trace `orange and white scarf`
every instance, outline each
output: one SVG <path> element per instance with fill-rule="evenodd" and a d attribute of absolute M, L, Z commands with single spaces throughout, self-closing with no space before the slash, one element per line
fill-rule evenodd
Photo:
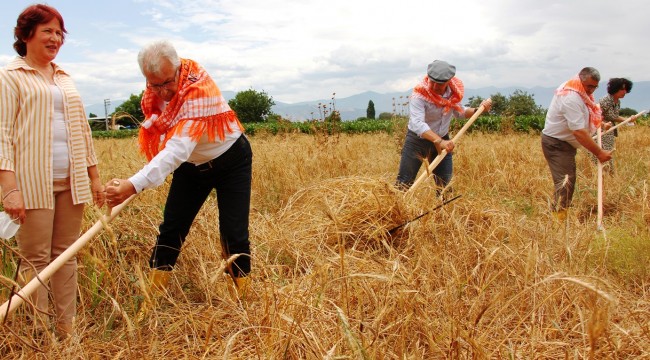
<path fill-rule="evenodd" d="M 448 85 L 452 92 L 451 98 L 446 99 L 430 90 L 430 84 L 431 80 L 426 75 L 423 80 L 415 87 L 411 96 L 414 97 L 418 97 L 435 104 L 438 106 L 443 108 L 444 113 L 446 113 L 452 109 L 462 112 L 463 108 L 461 104 L 464 94 L 464 85 L 462 81 L 456 77 L 452 77 L 448 83 Z"/>
<path fill-rule="evenodd" d="M 563 84 L 555 91 L 558 96 L 563 96 L 567 94 L 571 91 L 578 93 L 589 110 L 589 116 L 590 130 L 593 134 L 602 122 L 602 113 L 599 104 L 595 102 L 593 95 L 587 94 L 581 81 L 577 75 Z"/>
<path fill-rule="evenodd" d="M 222 141 L 225 137 L 225 132 L 231 133 L 234 127 L 243 131 L 242 125 L 223 97 L 218 87 L 204 68 L 194 61 L 189 59 L 181 59 L 177 93 L 161 112 L 163 102 L 152 89 L 146 89 L 142 97 L 141 106 L 146 120 L 139 129 L 139 144 L 141 152 L 150 160 L 163 148 L 168 140 L 174 135 L 183 132 L 184 125 L 189 121 L 194 121 L 188 130 L 188 135 L 196 142 L 206 133 L 210 141 L 214 141 L 217 135 Z"/>

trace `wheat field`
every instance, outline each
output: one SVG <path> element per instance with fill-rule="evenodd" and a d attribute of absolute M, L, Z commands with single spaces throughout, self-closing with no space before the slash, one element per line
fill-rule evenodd
<path fill-rule="evenodd" d="M 139 195 L 78 256 L 80 281 L 76 335 L 62 341 L 50 336 L 35 342 L 25 319 L 25 305 L 1 327 L 0 354 L 2 358 L 87 359 L 602 359 L 650 359 L 650 277 L 648 267 L 650 252 L 648 173 L 650 166 L 650 128 L 639 126 L 621 130 L 615 151 L 616 173 L 605 176 L 604 227 L 600 232 L 596 225 L 596 168 L 581 149 L 578 156 L 578 182 L 568 221 L 559 224 L 548 212 L 552 183 L 537 134 L 466 134 L 455 148 L 454 177 L 448 194 L 462 197 L 442 207 L 431 180 L 407 196 L 394 188 L 403 133 L 352 135 L 256 135 L 250 138 L 254 153 L 252 207 L 250 224 L 253 262 L 252 293 L 241 302 L 230 295 L 231 280 L 222 272 L 225 265 L 219 244 L 216 199 L 212 196 L 200 212 L 184 246 L 168 292 L 148 318 L 138 323 L 134 316 L 147 295 L 141 285 L 157 232 L 169 183 Z M 102 178 L 128 177 L 145 164 L 134 139 L 96 140 Z M 102 211 L 88 206 L 83 228 L 88 228 L 100 218 Z M 426 212 L 425 216 L 394 231 L 390 230 Z M 5 257 L 5 265 L 15 263 L 15 259 Z M 2 287 L 2 302 L 9 291 Z M 10 240 L 3 247 L 16 247 Z"/>

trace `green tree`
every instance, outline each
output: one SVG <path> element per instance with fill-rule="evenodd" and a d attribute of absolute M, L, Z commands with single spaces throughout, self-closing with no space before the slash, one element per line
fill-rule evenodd
<path fill-rule="evenodd" d="M 478 96 L 473 96 L 468 99 L 468 103 L 466 103 L 466 107 L 478 108 L 483 100 L 484 100 L 482 97 Z"/>
<path fill-rule="evenodd" d="M 379 114 L 378 119 L 381 120 L 390 120 L 392 118 L 393 114 L 389 112 L 383 112 Z"/>
<path fill-rule="evenodd" d="M 375 119 L 375 109 L 374 102 L 371 100 L 370 99 L 368 105 L 367 109 L 367 113 L 366 118 L 371 119 Z"/>
<path fill-rule="evenodd" d="M 271 108 L 275 103 L 272 98 L 265 91 L 258 92 L 252 89 L 238 92 L 234 98 L 228 101 L 229 106 L 236 112 L 241 122 L 245 123 L 250 122 L 262 122 L 266 121 L 267 117 L 272 114 Z"/>
<path fill-rule="evenodd" d="M 88 117 L 91 118 L 96 118 L 97 116 L 97 115 L 91 112 L 92 113 L 89 113 Z"/>
<path fill-rule="evenodd" d="M 517 116 L 524 115 L 534 115 L 543 113 L 541 107 L 536 104 L 534 99 L 534 95 L 528 93 L 522 90 L 517 89 L 509 96 L 506 111 L 508 114 Z"/>
<path fill-rule="evenodd" d="M 619 110 L 619 115 L 623 117 L 628 117 L 634 115 L 638 113 L 636 110 L 629 108 L 623 108 Z"/>
<path fill-rule="evenodd" d="M 272 113 L 268 115 L 266 121 L 269 122 L 275 122 L 290 121 L 287 119 L 283 119 L 281 115 L 273 113 Z"/>
<path fill-rule="evenodd" d="M 508 106 L 508 100 L 505 96 L 500 93 L 497 93 L 490 96 L 491 100 L 492 100 L 491 113 L 495 115 L 503 115 L 505 112 Z"/>
<path fill-rule="evenodd" d="M 144 115 L 141 108 L 141 102 L 144 91 L 142 91 L 139 95 L 131 94 L 129 98 L 124 102 L 115 108 L 114 114 L 119 113 L 126 113 L 139 122 L 144 121 Z M 121 120 L 117 122 L 121 124 Z M 130 121 L 127 122 L 130 124 Z"/>

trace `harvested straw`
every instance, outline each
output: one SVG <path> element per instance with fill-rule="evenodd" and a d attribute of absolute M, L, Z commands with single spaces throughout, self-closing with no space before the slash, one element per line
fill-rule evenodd
<path fill-rule="evenodd" d="M 384 181 L 370 178 L 349 176 L 326 180 L 304 189 L 295 194 L 289 201 L 286 207 L 282 209 L 278 217 L 283 227 L 289 228 L 303 236 L 319 239 L 329 245 L 335 245 L 341 236 L 346 246 L 358 247 L 393 244 L 401 238 L 389 236 L 388 230 L 405 222 L 408 218 L 412 217 L 411 212 L 406 209 L 402 194 L 393 186 Z"/>
<path fill-rule="evenodd" d="M 366 178 L 382 178 L 390 189 L 400 157 L 390 134 L 342 136 L 324 152 L 311 135 L 291 134 L 281 137 L 250 137 L 255 154 L 250 226 L 253 263 L 252 284 L 255 297 L 239 303 L 228 295 L 229 278 L 213 279 L 212 274 L 221 270 L 217 202 L 212 196 L 197 217 L 183 249 L 169 292 L 147 322 L 128 324 L 142 300 L 137 269 L 146 267 L 155 238 L 168 186 L 144 192 L 111 223 L 118 246 L 104 232 L 77 256 L 81 264 L 76 336 L 63 342 L 38 346 L 44 355 L 35 355 L 24 319 L 14 315 L 0 331 L 0 358 L 109 359 L 173 358 L 210 359 L 441 359 L 498 358 L 527 359 L 650 359 L 648 282 L 650 203 L 647 172 L 650 155 L 650 128 L 641 125 L 619 139 L 620 165 L 608 197 L 617 211 L 606 212 L 607 233 L 593 231 L 595 190 L 582 171 L 572 206 L 572 219 L 559 229 L 548 214 L 548 199 L 553 195 L 546 162 L 541 153 L 538 134 L 515 134 L 511 136 L 473 132 L 455 155 L 454 192 L 463 193 L 463 198 L 413 223 L 398 235 L 403 247 L 364 249 L 326 245 L 352 236 L 317 232 L 336 229 L 323 204 L 329 204 L 344 231 L 344 215 L 358 215 L 357 226 L 380 205 L 360 201 L 360 193 L 383 182 Z M 136 139 L 98 140 L 105 175 L 127 176 L 141 167 Z M 440 203 L 433 186 L 422 186 L 409 204 L 398 202 L 396 219 L 409 220 Z M 395 194 L 380 187 L 378 193 L 382 210 Z M 384 229 L 399 222 L 381 219 Z M 589 161 L 581 151 L 577 161 Z M 3 288 L 9 292 L 11 278 Z M 94 217 L 85 220 L 90 227 Z"/>

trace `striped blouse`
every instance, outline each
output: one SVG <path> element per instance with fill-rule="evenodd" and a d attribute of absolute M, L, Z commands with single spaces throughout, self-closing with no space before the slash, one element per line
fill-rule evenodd
<path fill-rule="evenodd" d="M 53 128 L 52 124 L 54 107 L 52 94 L 47 80 L 37 71 L 29 66 L 20 56 L 0 70 L 0 170 L 15 171 L 18 187 L 22 193 L 26 209 L 54 208 L 53 190 Z M 91 133 L 81 98 L 70 76 L 55 64 L 54 73 L 54 82 L 62 90 L 64 102 L 64 113 L 68 135 L 68 144 L 70 160 L 70 180 L 74 204 L 89 202 L 92 198 L 87 168 L 97 164 Z"/>

